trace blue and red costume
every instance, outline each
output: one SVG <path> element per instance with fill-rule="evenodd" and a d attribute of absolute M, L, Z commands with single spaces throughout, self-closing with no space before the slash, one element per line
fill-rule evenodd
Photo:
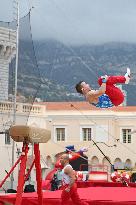
<path fill-rule="evenodd" d="M 113 105 L 117 106 L 123 103 L 124 99 L 124 95 L 122 91 L 117 87 L 114 85 L 120 83 L 125 84 L 126 80 L 125 76 L 109 76 L 106 82 L 106 90 L 105 94 L 109 97 L 110 100 Z M 98 82 L 101 87 L 102 82 L 102 78 L 99 78 L 98 81 Z M 109 107 L 111 107 L 110 105 Z"/>

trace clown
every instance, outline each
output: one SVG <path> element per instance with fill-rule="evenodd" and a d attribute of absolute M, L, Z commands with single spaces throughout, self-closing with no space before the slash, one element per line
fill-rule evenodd
<path fill-rule="evenodd" d="M 63 172 L 62 177 L 62 188 L 61 201 L 61 205 L 65 205 L 70 204 L 69 200 L 71 197 L 71 199 L 73 203 L 73 204 L 78 205 L 87 205 L 88 203 L 82 201 L 79 196 L 77 190 L 77 186 L 75 182 L 76 181 L 75 172 L 72 167 L 69 163 L 69 155 L 67 154 L 63 154 L 60 159 L 60 162 L 63 167 L 62 174 Z"/>

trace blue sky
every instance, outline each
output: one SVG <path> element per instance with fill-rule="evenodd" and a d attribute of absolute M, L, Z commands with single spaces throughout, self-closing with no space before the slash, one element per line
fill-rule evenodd
<path fill-rule="evenodd" d="M 31 6 L 35 6 L 31 13 L 31 20 L 33 35 L 35 39 L 53 38 L 65 42 L 63 43 L 78 44 L 97 44 L 106 42 L 117 41 L 121 41 L 136 43 L 136 0 L 20 0 L 20 17 L 26 14 Z M 8 21 L 12 20 L 13 16 L 13 9 L 12 0 L 4 0 L 1 5 L 0 10 L 0 20 L 4 21 Z"/>

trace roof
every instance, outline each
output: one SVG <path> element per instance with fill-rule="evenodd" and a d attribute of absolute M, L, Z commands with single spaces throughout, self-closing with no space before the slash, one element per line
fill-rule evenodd
<path fill-rule="evenodd" d="M 47 110 L 95 110 L 93 111 L 98 110 L 110 110 L 120 112 L 136 112 L 136 106 L 120 106 L 109 108 L 101 109 L 103 108 L 97 108 L 91 105 L 87 102 L 83 101 L 77 102 L 72 102 L 68 101 L 70 102 L 41 102 L 37 104 L 45 105 Z"/>
<path fill-rule="evenodd" d="M 74 110 L 76 109 L 87 110 L 95 108 L 88 103 L 86 102 L 45 102 L 42 104 L 46 105 L 46 109 L 49 110 Z"/>

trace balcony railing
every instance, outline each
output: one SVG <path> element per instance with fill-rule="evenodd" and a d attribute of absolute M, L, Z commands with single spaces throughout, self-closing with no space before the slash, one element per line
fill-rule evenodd
<path fill-rule="evenodd" d="M 22 103 L 17 103 L 16 106 L 16 112 L 18 113 L 27 114 L 25 113 L 30 113 L 30 115 L 36 114 L 43 115 L 45 114 L 46 108 L 44 105 L 32 104 L 34 105 Z M 14 106 L 12 102 L 0 102 L 0 112 L 6 113 L 7 112 L 13 112 Z"/>

